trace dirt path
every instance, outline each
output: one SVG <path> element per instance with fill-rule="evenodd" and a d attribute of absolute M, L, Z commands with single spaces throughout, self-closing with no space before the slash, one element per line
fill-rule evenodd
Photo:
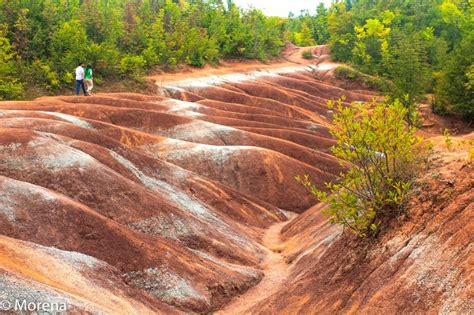
<path fill-rule="evenodd" d="M 242 61 L 222 60 L 219 66 L 215 66 L 207 65 L 201 68 L 189 67 L 185 67 L 178 72 L 174 72 L 150 75 L 145 78 L 154 82 L 158 85 L 167 84 L 177 81 L 194 78 L 217 75 L 218 76 L 236 73 L 243 73 L 252 71 L 256 71 L 275 69 L 298 65 L 314 65 L 316 61 L 315 59 L 308 60 L 303 58 L 301 54 L 306 50 L 316 50 L 321 46 L 303 47 L 292 46 L 287 48 L 282 54 L 282 58 L 273 62 L 265 63 L 259 61 L 253 60 Z"/>
<path fill-rule="evenodd" d="M 223 309 L 214 314 L 230 314 L 234 315 L 241 314 L 250 314 L 249 309 L 270 296 L 279 291 L 280 287 L 285 283 L 290 272 L 289 265 L 285 264 L 285 259 L 283 255 L 279 253 L 281 249 L 282 243 L 280 236 L 281 229 L 293 219 L 297 216 L 294 216 L 288 221 L 272 225 L 264 234 L 262 242 L 267 249 L 267 256 L 262 264 L 263 270 L 265 275 L 261 282 L 234 300 Z"/>

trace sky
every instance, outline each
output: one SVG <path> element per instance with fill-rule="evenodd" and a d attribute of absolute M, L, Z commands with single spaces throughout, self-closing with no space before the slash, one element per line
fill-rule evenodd
<path fill-rule="evenodd" d="M 245 8 L 251 6 L 260 9 L 267 15 L 272 15 L 284 17 L 287 17 L 289 12 L 297 14 L 302 10 L 307 9 L 311 12 L 314 12 L 319 3 L 324 2 L 327 8 L 331 2 L 331 0 L 234 0 L 234 2 L 240 6 Z"/>

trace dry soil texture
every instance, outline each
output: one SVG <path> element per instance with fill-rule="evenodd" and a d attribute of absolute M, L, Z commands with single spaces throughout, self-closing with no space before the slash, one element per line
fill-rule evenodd
<path fill-rule="evenodd" d="M 390 312 L 407 311 L 464 311 L 468 309 L 469 264 L 467 260 L 472 232 L 472 194 L 469 167 L 458 171 L 449 196 L 440 201 L 420 193 L 419 208 L 413 223 L 378 247 L 370 245 L 369 257 L 360 258 L 358 247 L 349 258 L 338 228 L 331 226 L 317 214 L 313 198 L 294 180 L 294 176 L 308 174 L 320 188 L 342 170 L 329 149 L 334 143 L 328 131 L 332 113 L 325 104 L 344 95 L 347 101 L 369 101 L 374 93 L 340 88 L 324 79 L 335 65 L 317 62 L 326 59 L 324 47 L 316 47 L 314 61 L 300 59 L 301 50 L 293 47 L 286 63 L 266 67 L 233 71 L 208 72 L 158 80 L 161 95 L 153 96 L 125 93 L 96 95 L 87 97 L 45 97 L 32 101 L 0 103 L 0 300 L 26 299 L 30 301 L 66 303 L 70 311 L 86 313 L 143 314 L 193 312 L 206 313 L 224 309 L 223 313 L 304 313 L 365 310 L 372 313 L 384 307 Z M 303 212 L 286 226 L 284 222 Z M 442 191 L 444 184 L 433 187 Z"/>

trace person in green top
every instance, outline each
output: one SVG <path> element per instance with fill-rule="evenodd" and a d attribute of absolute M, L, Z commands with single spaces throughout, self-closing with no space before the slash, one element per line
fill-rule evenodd
<path fill-rule="evenodd" d="M 93 84 L 93 73 L 91 65 L 87 65 L 87 66 L 84 72 L 84 81 L 86 88 L 87 95 L 91 95 L 92 94 Z"/>

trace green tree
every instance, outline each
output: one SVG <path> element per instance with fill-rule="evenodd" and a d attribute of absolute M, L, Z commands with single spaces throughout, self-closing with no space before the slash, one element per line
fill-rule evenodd
<path fill-rule="evenodd" d="M 431 82 L 431 68 L 427 61 L 428 58 L 423 37 L 419 34 L 415 33 L 407 36 L 404 32 L 399 32 L 393 36 L 392 41 L 393 43 L 384 63 L 385 76 L 389 78 L 394 84 L 394 89 L 386 92 L 391 96 L 400 100 L 408 110 L 407 120 L 412 123 L 417 123 L 417 105 L 423 98 Z"/>
<path fill-rule="evenodd" d="M 445 68 L 436 75 L 435 100 L 435 105 L 438 110 L 444 109 L 445 111 L 459 113 L 465 117 L 469 121 L 474 121 L 474 90 L 473 81 L 474 57 L 472 53 L 472 47 L 474 47 L 474 32 L 472 32 L 456 48 L 447 60 Z"/>
<path fill-rule="evenodd" d="M 328 41 L 329 37 L 328 24 L 328 11 L 324 5 L 323 3 L 320 3 L 317 8 L 317 13 L 314 19 L 315 39 L 318 44 L 324 44 Z"/>
<path fill-rule="evenodd" d="M 74 81 L 73 72 L 74 70 L 80 62 L 86 62 L 89 49 L 87 35 L 79 20 L 71 20 L 62 24 L 53 35 L 50 48 L 52 61 L 55 69 L 60 75 L 61 82 L 68 83 Z"/>
<path fill-rule="evenodd" d="M 123 57 L 120 62 L 120 70 L 121 74 L 130 76 L 134 79 L 136 80 L 140 80 L 142 75 L 143 75 L 143 70 L 146 64 L 146 63 L 145 59 L 141 56 L 131 55 L 133 54 L 128 54 L 124 56 Z"/>
<path fill-rule="evenodd" d="M 329 10 L 328 21 L 328 29 L 330 36 L 329 45 L 331 49 L 332 57 L 335 61 L 351 61 L 355 38 L 353 15 L 352 12 L 347 10 L 345 4 L 341 2 L 335 2 Z"/>
<path fill-rule="evenodd" d="M 121 54 L 118 48 L 112 43 L 105 42 L 97 45 L 96 43 L 89 44 L 87 52 L 87 62 L 92 65 L 95 71 L 94 77 L 99 80 L 105 77 L 115 76 L 118 74 Z"/>
<path fill-rule="evenodd" d="M 14 61 L 14 52 L 12 52 L 11 45 L 9 41 L 6 36 L 6 25 L 0 25 L 0 99 L 14 99 L 20 97 L 22 93 L 22 85 L 15 76 L 16 74 L 16 65 Z"/>
<path fill-rule="evenodd" d="M 435 72 L 435 109 L 442 112 L 458 113 L 462 115 L 470 122 L 474 122 L 474 89 L 472 83 L 472 71 L 474 63 L 474 57 L 472 53 L 472 48 L 474 45 L 474 6 L 470 4 L 465 5 L 461 2 L 456 2 L 448 0 L 444 0 L 440 6 L 440 10 L 444 28 L 441 34 L 445 38 L 449 46 L 453 46 L 452 50 L 445 59 L 444 66 L 439 71 Z"/>
<path fill-rule="evenodd" d="M 383 71 L 382 62 L 390 57 L 390 50 L 388 38 L 390 34 L 391 30 L 389 26 L 391 21 L 390 19 L 382 21 L 378 19 L 368 19 L 363 27 L 355 27 L 357 41 L 356 39 L 353 51 L 353 64 L 362 71 L 371 74 L 381 74 Z"/>
<path fill-rule="evenodd" d="M 306 22 L 301 23 L 301 28 L 300 32 L 295 33 L 294 38 L 295 36 L 295 44 L 299 46 L 312 46 L 316 44 L 315 40 L 314 40 L 312 35 L 311 30 Z"/>

